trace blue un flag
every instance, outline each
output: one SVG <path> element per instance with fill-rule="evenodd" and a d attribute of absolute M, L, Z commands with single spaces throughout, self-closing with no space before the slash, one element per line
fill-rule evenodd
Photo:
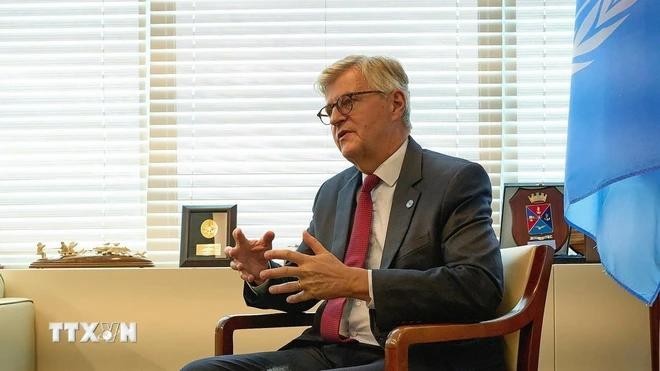
<path fill-rule="evenodd" d="M 578 0 L 575 25 L 573 70 L 570 105 L 565 182 L 565 216 L 570 224 L 596 240 L 602 263 L 610 276 L 635 296 L 649 304 L 657 297 L 660 287 L 660 0 Z"/>

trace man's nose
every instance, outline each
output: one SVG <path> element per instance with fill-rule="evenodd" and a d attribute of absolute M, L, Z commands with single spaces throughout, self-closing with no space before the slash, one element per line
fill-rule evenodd
<path fill-rule="evenodd" d="M 330 116 L 330 124 L 334 126 L 336 126 L 340 124 L 345 121 L 346 117 L 346 115 L 342 114 L 338 108 L 334 106 Z"/>

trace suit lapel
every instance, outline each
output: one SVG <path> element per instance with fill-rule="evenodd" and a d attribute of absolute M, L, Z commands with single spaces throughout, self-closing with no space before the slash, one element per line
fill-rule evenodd
<path fill-rule="evenodd" d="M 343 261 L 349 235 L 351 223 L 353 207 L 358 188 L 361 183 L 361 173 L 355 169 L 355 173 L 349 180 L 344 187 L 340 189 L 337 200 L 333 239 L 331 251 L 336 256 Z"/>
<path fill-rule="evenodd" d="M 385 243 L 380 267 L 383 269 L 390 267 L 395 255 L 396 255 L 407 232 L 419 200 L 420 192 L 413 186 L 421 180 L 422 156 L 422 148 L 410 137 L 401 171 L 393 197 Z"/>

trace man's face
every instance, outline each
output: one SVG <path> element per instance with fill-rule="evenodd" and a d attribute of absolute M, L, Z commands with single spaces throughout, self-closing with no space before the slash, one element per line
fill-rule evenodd
<path fill-rule="evenodd" d="M 375 165 L 378 165 L 387 158 L 387 153 L 396 133 L 401 130 L 401 125 L 392 121 L 391 103 L 388 95 L 373 93 L 354 97 L 353 108 L 349 113 L 344 115 L 335 107 L 330 118 L 333 137 L 334 141 L 344 157 L 356 165 L 364 171 L 366 166 L 360 164 L 367 164 L 366 169 L 375 161 L 380 161 Z M 331 104 L 336 102 L 338 97 L 345 94 L 376 89 L 370 88 L 360 72 L 354 69 L 350 69 L 342 74 L 336 81 L 326 87 L 326 103 Z"/>

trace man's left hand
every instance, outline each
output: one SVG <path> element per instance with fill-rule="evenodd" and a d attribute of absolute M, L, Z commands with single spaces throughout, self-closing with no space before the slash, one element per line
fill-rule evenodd
<path fill-rule="evenodd" d="M 286 266 L 263 270 L 260 275 L 262 280 L 274 278 L 295 277 L 299 279 L 282 284 L 270 286 L 269 293 L 278 294 L 295 293 L 287 297 L 287 303 L 297 303 L 312 299 L 330 299 L 338 297 L 351 297 L 369 301 L 368 278 L 367 269 L 349 267 L 345 265 L 325 248 L 319 241 L 306 231 L 303 234 L 303 241 L 313 251 L 314 255 L 308 255 L 295 251 L 281 249 L 265 251 L 264 256 L 268 259 L 281 259 L 295 263 L 298 266 Z"/>

